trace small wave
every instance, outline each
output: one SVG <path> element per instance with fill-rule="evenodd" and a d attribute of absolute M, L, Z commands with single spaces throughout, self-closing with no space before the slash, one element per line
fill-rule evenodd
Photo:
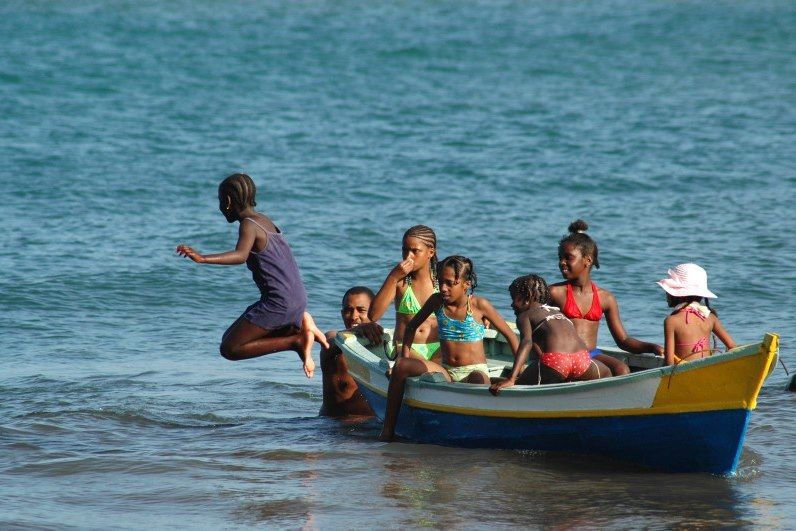
<path fill-rule="evenodd" d="M 101 408 L 97 409 L 86 409 L 51 411 L 36 411 L 17 416 L 18 419 L 61 419 L 65 417 L 86 418 L 105 421 L 116 421 L 123 425 L 146 426 L 157 426 L 165 428 L 180 428 L 211 429 L 240 426 L 241 424 L 211 413 L 182 414 L 171 417 L 156 414 L 150 411 L 118 409 L 110 408 Z M 62 431 L 71 431 L 63 427 L 63 421 L 58 424 L 40 423 L 34 425 L 35 429 L 55 432 Z"/>
<path fill-rule="evenodd" d="M 220 455 L 238 458 L 245 458 L 256 459 L 264 461 L 281 461 L 334 460 L 346 457 L 351 457 L 351 452 L 330 451 L 326 450 L 320 451 L 303 451 L 286 448 L 274 448 L 269 450 L 240 449 L 230 452 L 226 452 Z"/>
<path fill-rule="evenodd" d="M 735 481 L 744 482 L 749 482 L 758 478 L 763 474 L 762 469 L 764 464 L 764 460 L 761 454 L 748 447 L 744 447 L 738 466 L 737 471 L 730 477 Z"/>

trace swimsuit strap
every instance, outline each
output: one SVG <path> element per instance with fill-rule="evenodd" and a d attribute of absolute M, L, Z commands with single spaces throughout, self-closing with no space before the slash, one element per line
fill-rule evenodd
<path fill-rule="evenodd" d="M 709 347 L 709 336 L 704 336 L 697 341 L 693 343 L 676 343 L 677 346 L 691 346 L 692 348 L 691 352 L 694 353 L 705 350 Z"/>
<path fill-rule="evenodd" d="M 569 318 L 562 313 L 557 307 L 545 305 L 540 306 L 546 310 L 551 311 L 557 313 L 552 313 L 544 317 L 542 321 L 538 325 L 532 329 L 532 334 L 536 332 L 541 326 L 551 320 L 566 320 L 571 322 Z"/>
<path fill-rule="evenodd" d="M 685 320 L 686 324 L 689 324 L 689 316 L 694 315 L 702 321 L 706 320 L 710 313 L 709 309 L 700 305 L 695 302 L 690 303 L 684 303 L 676 307 L 673 315 L 682 312 L 685 314 Z M 691 353 L 695 353 L 704 350 L 709 346 L 709 341 L 710 333 L 693 343 L 676 343 L 676 346 L 692 347 Z"/>
<path fill-rule="evenodd" d="M 710 314 L 711 313 L 709 308 L 701 305 L 696 302 L 692 302 L 690 303 L 683 303 L 675 307 L 675 308 L 671 315 L 673 315 L 684 311 L 686 324 L 688 324 L 689 315 L 696 315 L 700 320 L 705 321 Z"/>
<path fill-rule="evenodd" d="M 283 235 L 277 226 L 277 232 L 272 232 L 267 229 L 262 225 L 255 219 L 251 217 L 248 217 L 243 220 L 244 221 L 248 220 L 252 222 L 265 232 L 267 237 L 274 234 L 279 235 Z M 266 247 L 257 252 L 263 252 L 267 248 L 268 244 L 266 241 Z M 249 254 L 258 255 L 252 249 Z"/>

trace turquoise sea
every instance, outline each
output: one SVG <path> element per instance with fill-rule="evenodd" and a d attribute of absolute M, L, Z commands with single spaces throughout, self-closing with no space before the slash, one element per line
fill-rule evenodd
<path fill-rule="evenodd" d="M 258 294 L 246 268 L 200 266 L 172 255 L 181 241 L 213 253 L 233 248 L 238 225 L 228 225 L 217 210 L 216 185 L 230 172 L 247 171 L 259 184 L 258 207 L 285 230 L 300 264 L 314 316 L 323 329 L 339 328 L 339 299 L 346 287 L 362 283 L 376 289 L 399 258 L 401 233 L 418 222 L 436 228 L 440 255 L 466 254 L 476 262 L 482 294 L 510 317 L 507 286 L 514 277 L 532 272 L 557 280 L 556 245 L 570 221 L 582 216 L 600 247 L 601 268 L 593 277 L 618 297 L 625 326 L 636 337 L 662 342 L 662 321 L 668 310 L 656 281 L 679 262 L 694 261 L 706 267 L 722 321 L 740 344 L 758 341 L 767 330 L 781 333 L 783 361 L 796 372 L 794 202 L 796 192 L 796 3 L 789 1 L 448 1 L 37 1 L 0 2 L 0 313 L 0 527 L 41 529 L 180 528 L 564 528 L 793 527 L 796 516 L 796 394 L 783 391 L 788 377 L 780 366 L 768 380 L 751 421 L 738 473 L 732 477 L 663 474 L 593 457 L 378 443 L 378 422 L 346 423 L 318 417 L 322 381 L 305 379 L 295 354 L 284 353 L 235 364 L 218 356 L 220 334 Z"/>

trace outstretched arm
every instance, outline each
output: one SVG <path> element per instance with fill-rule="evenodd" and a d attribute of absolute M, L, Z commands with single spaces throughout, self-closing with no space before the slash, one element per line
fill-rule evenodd
<path fill-rule="evenodd" d="M 519 346 L 516 353 L 511 375 L 507 379 L 490 386 L 490 392 L 496 396 L 503 388 L 515 385 L 516 380 L 522 371 L 524 366 L 533 347 L 532 334 L 530 319 L 526 318 L 517 318 L 517 325 L 521 333 L 522 340 L 519 342 Z"/>
<path fill-rule="evenodd" d="M 410 357 L 410 352 L 417 328 L 429 317 L 432 312 L 441 306 L 443 302 L 441 294 L 435 292 L 427 300 L 417 314 L 415 314 L 406 327 L 403 339 L 403 343 L 400 355 L 403 357 Z"/>
<path fill-rule="evenodd" d="M 189 258 L 195 262 L 200 263 L 224 265 L 237 265 L 245 262 L 254 244 L 256 233 L 255 229 L 251 223 L 245 223 L 241 221 L 239 229 L 239 235 L 237 244 L 235 250 L 222 253 L 203 255 L 194 249 L 186 245 L 182 244 L 178 245 L 176 249 L 177 254 Z"/>
<path fill-rule="evenodd" d="M 405 259 L 393 268 L 386 278 L 382 286 L 371 303 L 368 312 L 369 319 L 373 322 L 378 321 L 384 314 L 388 308 L 391 302 L 395 301 L 398 283 L 407 275 L 411 272 L 414 264 L 413 259 Z"/>
<path fill-rule="evenodd" d="M 625 351 L 638 354 L 643 353 L 653 353 L 657 355 L 663 355 L 663 348 L 659 345 L 653 343 L 645 342 L 629 336 L 623 326 L 619 312 L 618 304 L 613 295 L 608 292 L 604 292 L 603 299 L 605 303 L 604 313 L 606 318 L 606 323 L 613 338 L 618 347 Z"/>

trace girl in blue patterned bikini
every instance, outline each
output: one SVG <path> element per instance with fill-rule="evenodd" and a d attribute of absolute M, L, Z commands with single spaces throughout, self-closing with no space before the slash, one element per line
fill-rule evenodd
<path fill-rule="evenodd" d="M 517 352 L 519 340 L 506 322 L 487 299 L 472 295 L 477 279 L 472 261 L 462 256 L 450 256 L 441 261 L 438 266 L 439 292 L 432 295 L 407 325 L 403 338 L 403 345 L 390 379 L 384 423 L 379 439 L 385 441 L 393 440 L 404 393 L 406 378 L 427 373 L 440 373 L 447 381 L 475 384 L 490 384 L 483 342 L 485 323 L 490 322 L 497 331 L 506 337 L 513 353 Z M 418 359 L 410 355 L 410 349 L 417 329 L 432 313 L 436 316 L 442 355 L 441 363 Z"/>
<path fill-rule="evenodd" d="M 400 339 L 404 336 L 406 326 L 432 294 L 438 292 L 436 277 L 437 258 L 436 253 L 436 235 L 432 229 L 423 225 L 417 225 L 408 229 L 404 234 L 402 242 L 402 254 L 404 259 L 391 270 L 369 308 L 368 316 L 372 323 L 380 320 L 392 301 L 396 309 L 393 352 L 398 354 L 402 347 Z M 419 325 L 408 355 L 425 360 L 439 360 L 438 352 L 440 345 L 437 336 L 437 322 L 432 316 Z"/>

